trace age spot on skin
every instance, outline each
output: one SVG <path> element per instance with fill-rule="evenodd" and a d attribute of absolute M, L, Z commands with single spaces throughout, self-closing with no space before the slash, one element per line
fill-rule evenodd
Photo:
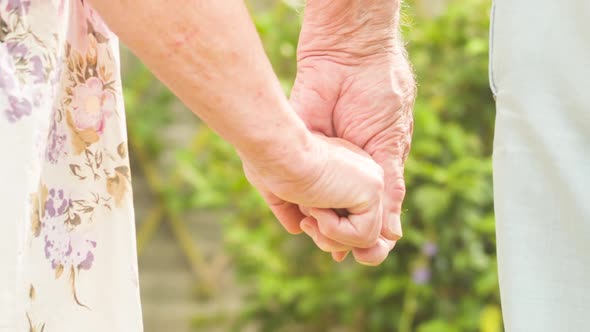
<path fill-rule="evenodd" d="M 181 27 L 180 30 L 177 35 L 173 38 L 172 47 L 172 51 L 178 50 L 178 49 L 182 47 L 190 41 L 198 32 L 198 27 L 194 26 L 185 30 L 185 29 Z"/>

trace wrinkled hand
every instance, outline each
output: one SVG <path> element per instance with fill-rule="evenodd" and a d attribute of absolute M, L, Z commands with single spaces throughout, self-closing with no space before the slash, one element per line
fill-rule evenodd
<path fill-rule="evenodd" d="M 345 40 L 329 43 L 330 36 L 318 37 L 311 27 L 306 30 L 304 21 L 298 52 L 298 73 L 291 97 L 292 106 L 312 131 L 320 132 L 329 137 L 339 137 L 365 150 L 384 170 L 385 191 L 381 234 L 377 243 L 370 248 L 351 248 L 323 231 L 322 224 L 333 217 L 326 212 L 315 214 L 302 207 L 303 214 L 311 215 L 302 222 L 301 227 L 321 249 L 332 253 L 335 260 L 341 261 L 351 249 L 357 260 L 368 265 L 379 265 L 386 257 L 402 234 L 400 218 L 405 189 L 403 174 L 405 161 L 409 152 L 413 127 L 412 111 L 415 95 L 414 78 L 402 45 L 394 40 L 384 43 L 391 46 L 382 48 L 383 40 L 352 41 L 350 48 Z M 359 45 L 367 45 L 370 47 L 354 48 Z"/>
<path fill-rule="evenodd" d="M 293 149 L 288 149 L 274 160 L 266 160 L 262 161 L 242 156 L 244 170 L 248 179 L 259 191 L 275 215 L 287 230 L 292 233 L 300 233 L 299 223 L 307 217 L 299 210 L 299 205 L 311 207 L 307 211 L 309 215 L 324 221 L 319 226 L 322 234 L 327 234 L 340 244 L 341 251 L 350 246 L 364 248 L 373 246 L 379 236 L 382 218 L 383 174 L 381 167 L 368 157 L 354 150 L 358 148 L 343 140 L 310 134 L 310 142 L 301 154 L 292 154 Z M 344 217 L 338 217 L 331 208 L 347 210 L 350 214 Z"/>

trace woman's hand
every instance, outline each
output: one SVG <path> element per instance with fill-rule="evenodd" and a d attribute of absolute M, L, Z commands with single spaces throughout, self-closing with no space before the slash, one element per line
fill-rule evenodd
<path fill-rule="evenodd" d="M 325 234 L 338 243 L 338 249 L 347 251 L 351 247 L 365 248 L 374 246 L 378 239 L 381 228 L 383 187 L 383 173 L 381 167 L 365 155 L 355 146 L 343 140 L 310 134 L 305 144 L 287 148 L 272 159 L 265 157 L 261 159 L 256 156 L 242 156 L 245 172 L 249 180 L 260 192 L 283 226 L 291 233 L 301 233 L 299 225 L 306 217 L 300 210 L 299 205 L 308 207 L 309 215 L 318 217 L 321 234 Z M 332 209 L 346 209 L 349 215 L 340 218 Z"/>

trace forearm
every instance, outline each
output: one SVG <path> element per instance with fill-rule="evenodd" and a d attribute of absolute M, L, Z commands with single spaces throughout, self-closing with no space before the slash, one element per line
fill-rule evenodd
<path fill-rule="evenodd" d="M 308 56 L 315 56 L 324 49 L 327 56 L 346 58 L 360 58 L 373 55 L 394 52 L 399 45 L 399 26 L 400 0 L 307 0 L 302 31 L 302 37 L 306 38 L 306 43 L 300 44 L 299 59 Z"/>
<path fill-rule="evenodd" d="M 172 1 L 156 0 L 130 0 L 124 1 L 102 0 L 91 0 L 94 7 L 118 36 L 154 73 L 164 83 L 195 113 L 213 129 L 235 146 L 241 154 L 256 155 L 261 158 L 274 156 L 288 145 L 304 144 L 308 134 L 302 122 L 292 111 L 268 60 L 242 0 L 225 0 L 221 1 L 199 0 Z"/>

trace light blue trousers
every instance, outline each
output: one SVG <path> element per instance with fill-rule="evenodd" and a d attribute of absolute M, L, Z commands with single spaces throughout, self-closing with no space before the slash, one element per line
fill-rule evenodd
<path fill-rule="evenodd" d="M 497 104 L 496 132 L 494 146 L 494 180 L 500 284 L 505 327 L 507 332 L 590 332 L 590 0 L 495 0 L 492 17 L 490 77 Z"/>

